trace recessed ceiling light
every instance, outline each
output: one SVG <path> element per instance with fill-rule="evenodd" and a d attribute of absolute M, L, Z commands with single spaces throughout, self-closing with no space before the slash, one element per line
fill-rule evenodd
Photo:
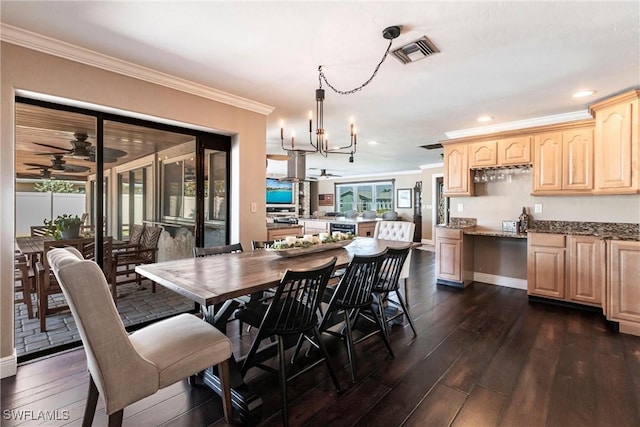
<path fill-rule="evenodd" d="M 578 98 L 590 96 L 596 93 L 596 91 L 594 90 L 581 90 L 579 91 L 574 93 L 573 96 L 574 98 Z"/>
<path fill-rule="evenodd" d="M 377 141 L 372 140 L 368 142 L 368 145 L 373 145 L 371 146 L 376 145 L 378 144 Z"/>
<path fill-rule="evenodd" d="M 478 122 L 487 122 L 493 120 L 493 116 L 483 115 L 481 117 L 480 115 L 477 119 Z"/>

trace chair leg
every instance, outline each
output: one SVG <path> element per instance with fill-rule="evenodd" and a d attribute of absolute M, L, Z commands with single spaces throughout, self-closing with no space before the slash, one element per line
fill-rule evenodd
<path fill-rule="evenodd" d="M 46 332 L 46 314 L 48 306 L 48 297 L 46 293 L 43 288 L 44 286 L 44 272 L 40 272 L 42 273 L 38 276 L 37 289 L 38 304 L 37 304 L 40 327 L 41 332 Z"/>
<path fill-rule="evenodd" d="M 351 367 L 351 373 L 352 381 L 355 385 L 356 381 L 355 350 L 352 336 L 352 327 L 348 310 L 345 310 L 344 314 L 345 316 L 345 336 L 348 354 L 349 360 Z"/>
<path fill-rule="evenodd" d="M 313 330 L 314 336 L 322 355 L 324 358 L 330 375 L 338 393 L 342 392 L 341 391 L 338 379 L 336 374 L 330 361 L 328 352 L 323 342 L 322 342 L 320 334 L 316 327 Z"/>
<path fill-rule="evenodd" d="M 82 427 L 91 427 L 93 421 L 98 399 L 99 392 L 90 374 L 89 379 L 89 387 L 86 405 L 83 418 Z"/>
<path fill-rule="evenodd" d="M 411 328 L 412 328 L 415 337 L 417 334 L 415 326 L 411 316 L 408 310 L 408 306 L 401 295 L 400 292 L 396 291 L 397 297 L 399 301 L 405 315 L 406 316 Z"/>
<path fill-rule="evenodd" d="M 33 287 L 33 280 L 28 278 L 23 280 L 23 301 L 27 307 L 28 319 L 34 319 L 34 313 L 31 296 L 32 291 Z"/>
<path fill-rule="evenodd" d="M 123 416 L 123 411 L 122 409 L 108 416 L 108 427 L 120 427 L 122 426 Z"/>
<path fill-rule="evenodd" d="M 409 300 L 408 287 L 408 283 L 407 278 L 403 278 L 404 286 L 404 292 L 406 304 L 409 305 Z"/>
<path fill-rule="evenodd" d="M 222 400 L 223 407 L 224 419 L 227 424 L 231 424 L 232 420 L 232 406 L 230 384 L 229 363 L 228 359 L 218 364 L 218 374 L 221 382 Z"/>
<path fill-rule="evenodd" d="M 385 327 L 382 322 L 383 322 L 376 310 L 373 309 L 373 307 L 370 307 L 372 313 L 380 329 L 382 338 L 385 345 L 386 346 L 389 353 L 392 358 L 395 357 L 388 338 L 386 333 L 385 332 Z"/>
<path fill-rule="evenodd" d="M 378 311 L 380 318 L 382 321 L 384 328 L 384 332 L 388 338 L 389 336 L 388 323 L 385 316 L 383 303 L 384 304 L 386 293 L 384 296 L 380 293 L 375 293 L 376 297 L 378 301 Z"/>
<path fill-rule="evenodd" d="M 277 337 L 278 344 L 279 366 L 279 378 L 281 395 L 282 403 L 282 416 L 283 426 L 288 427 L 288 401 L 287 396 L 286 361 L 286 356 L 285 351 L 284 340 L 282 336 Z"/>

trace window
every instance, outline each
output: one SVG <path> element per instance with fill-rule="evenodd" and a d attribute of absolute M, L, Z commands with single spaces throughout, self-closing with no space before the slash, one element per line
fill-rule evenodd
<path fill-rule="evenodd" d="M 162 186 L 163 200 L 162 211 L 164 220 L 177 220 L 182 219 L 190 222 L 195 220 L 195 170 L 194 153 L 183 157 L 165 160 L 163 161 L 162 176 Z"/>
<path fill-rule="evenodd" d="M 393 193 L 394 181 L 379 181 L 377 182 L 347 183 L 343 184 L 336 184 L 337 204 L 337 211 L 344 212 L 351 210 L 356 210 L 361 212 L 373 210 L 378 213 L 382 213 L 393 210 Z"/>

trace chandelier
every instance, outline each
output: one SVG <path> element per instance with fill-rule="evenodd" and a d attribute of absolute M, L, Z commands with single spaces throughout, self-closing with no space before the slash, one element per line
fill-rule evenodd
<path fill-rule="evenodd" d="M 323 82 L 336 93 L 342 95 L 349 95 L 361 90 L 371 82 L 376 75 L 380 67 L 387 57 L 394 39 L 400 35 L 401 30 L 401 26 L 392 26 L 384 29 L 382 34 L 385 39 L 389 40 L 388 46 L 381 60 L 375 68 L 371 76 L 363 83 L 359 86 L 353 89 L 345 91 L 339 90 L 329 83 L 320 65 L 318 71 L 319 88 L 315 90 L 316 106 L 316 127 L 314 132 L 312 112 L 309 110 L 309 142 L 310 148 L 300 148 L 295 145 L 295 136 L 292 134 L 290 141 L 285 146 L 284 131 L 284 121 L 281 122 L 280 131 L 280 136 L 282 149 L 289 152 L 291 151 L 301 153 L 318 153 L 326 157 L 330 154 L 344 154 L 349 156 L 349 162 L 353 163 L 357 147 L 357 135 L 355 125 L 352 118 L 349 127 L 349 134 L 350 138 L 349 143 L 342 146 L 338 145 L 330 147 L 327 133 L 324 127 L 323 115 L 324 111 L 323 107 L 325 98 L 325 91 L 323 88 Z M 312 136 L 315 132 L 315 138 Z"/>

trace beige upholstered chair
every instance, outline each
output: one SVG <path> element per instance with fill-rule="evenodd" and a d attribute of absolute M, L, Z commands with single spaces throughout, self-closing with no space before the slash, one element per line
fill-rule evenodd
<path fill-rule="evenodd" d="M 210 366 L 217 365 L 222 384 L 224 416 L 226 422 L 230 422 L 231 414 L 228 361 L 231 355 L 231 343 L 227 337 L 208 323 L 190 314 L 182 314 L 153 324 L 128 335 L 119 316 L 102 271 L 93 261 L 83 260 L 81 253 L 73 248 L 57 248 L 48 252 L 47 258 L 68 302 L 84 345 L 90 377 L 89 392 L 82 425 L 91 426 L 99 394 L 103 395 L 110 426 L 121 426 L 124 407 L 152 394 L 163 388 L 203 370 Z"/>
<path fill-rule="evenodd" d="M 396 241 L 409 242 L 413 241 L 415 227 L 414 223 L 406 221 L 388 221 L 382 220 L 377 223 L 374 232 L 374 238 Z M 411 257 L 411 250 L 407 257 L 402 270 L 400 276 L 404 283 L 404 289 L 405 299 L 408 305 L 409 300 L 408 293 L 408 287 L 406 279 L 409 277 L 409 273 Z"/>

